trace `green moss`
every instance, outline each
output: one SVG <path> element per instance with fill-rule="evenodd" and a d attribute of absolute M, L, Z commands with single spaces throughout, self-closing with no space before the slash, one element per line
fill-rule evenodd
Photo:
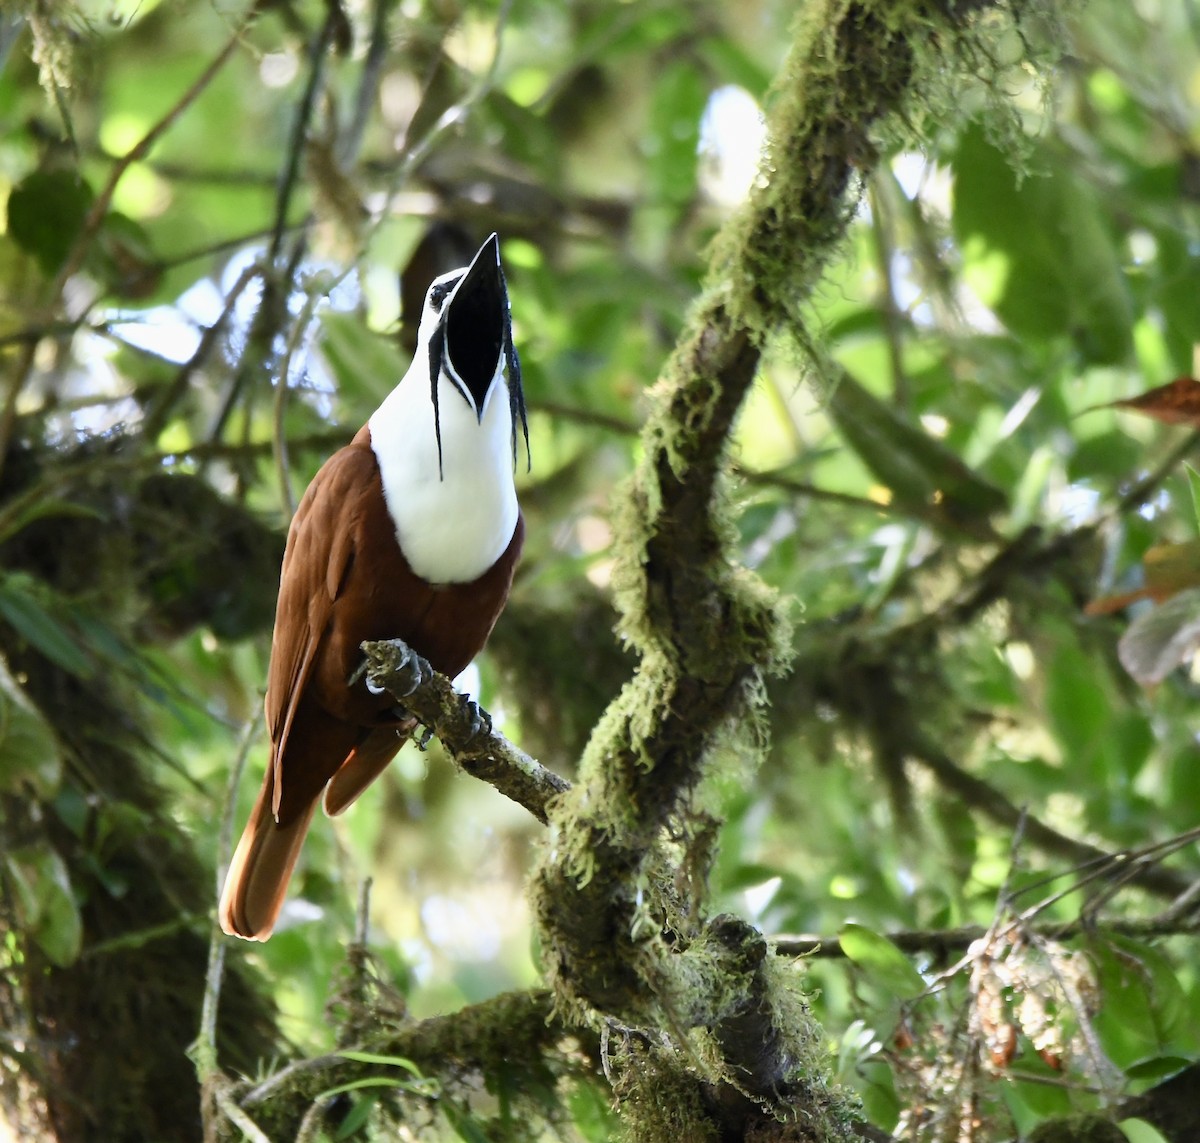
<path fill-rule="evenodd" d="M 1061 4 L 1044 0 L 971 11 L 972 6 L 926 0 L 825 0 L 802 5 L 796 19 L 791 50 L 767 97 L 770 130 L 759 177 L 743 210 L 720 232 L 712 251 L 710 289 L 723 292 L 724 304 L 761 347 L 781 329 L 798 332 L 803 346 L 811 342 L 809 300 L 834 248 L 841 242 L 867 172 L 885 155 L 915 147 L 973 116 L 981 117 L 991 137 L 1017 159 L 1027 151 L 1027 134 L 1009 93 L 1017 82 L 1035 81 L 1045 92 L 1064 38 Z"/>
<path fill-rule="evenodd" d="M 828 1063 L 820 1034 L 790 968 L 771 961 L 761 936 L 742 923 L 703 924 L 704 881 L 717 825 L 703 810 L 703 782 L 724 768 L 754 769 L 767 743 L 764 680 L 787 664 L 792 636 L 777 596 L 734 560 L 736 508 L 728 479 L 728 438 L 767 340 L 786 330 L 807 346 L 806 306 L 854 208 L 859 180 L 885 147 L 917 139 L 951 107 L 975 46 L 994 34 L 994 18 L 959 12 L 950 0 L 813 0 L 801 7 L 791 53 L 769 98 L 769 142 L 761 176 L 744 211 L 726 226 L 714 244 L 711 281 L 651 396 L 642 460 L 614 503 L 614 592 L 622 636 L 639 654 L 639 668 L 597 725 L 582 760 L 579 784 L 561 804 L 557 830 L 534 880 L 534 895 L 549 974 L 561 1006 L 581 1018 L 588 1007 L 655 1031 L 628 1041 L 614 1060 L 614 1087 L 633 1139 L 710 1138 L 713 1113 L 706 1085 L 723 1084 L 754 1095 L 759 1115 L 794 1116 L 795 1139 L 844 1139 L 857 1113 L 855 1101 L 827 1084 Z M 688 1029 L 715 1029 L 702 1051 Z"/>
<path fill-rule="evenodd" d="M 705 1106 L 702 1081 L 688 1070 L 675 1052 L 631 1038 L 610 1052 L 609 1061 L 614 1094 L 620 1104 L 627 1138 L 631 1143 L 662 1143 L 666 1140 L 684 1140 L 706 1143 L 720 1139 L 709 1108 Z"/>

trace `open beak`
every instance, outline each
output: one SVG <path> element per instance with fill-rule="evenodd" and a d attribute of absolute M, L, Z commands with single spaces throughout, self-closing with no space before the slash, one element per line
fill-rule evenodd
<path fill-rule="evenodd" d="M 449 297 L 444 308 L 445 358 L 449 371 L 471 401 L 480 420 L 492 382 L 502 373 L 505 359 L 505 340 L 508 335 L 508 299 L 501 263 L 498 237 L 494 232 L 483 244 Z"/>

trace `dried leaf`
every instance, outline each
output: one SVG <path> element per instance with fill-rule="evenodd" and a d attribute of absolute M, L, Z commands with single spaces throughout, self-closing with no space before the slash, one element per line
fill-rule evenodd
<path fill-rule="evenodd" d="M 1142 413 L 1164 423 L 1173 424 L 1187 424 L 1200 428 L 1200 382 L 1190 377 L 1181 377 L 1135 397 L 1115 401 L 1101 407 L 1119 408 Z"/>

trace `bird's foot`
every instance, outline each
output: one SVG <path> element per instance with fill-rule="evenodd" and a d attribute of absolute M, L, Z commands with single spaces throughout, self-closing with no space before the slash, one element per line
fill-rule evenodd
<path fill-rule="evenodd" d="M 434 730 L 430 727 L 422 727 L 420 731 L 419 735 L 415 736 L 414 740 L 418 749 L 423 752 L 426 751 L 430 742 L 434 736 Z"/>
<path fill-rule="evenodd" d="M 460 694 L 460 700 L 464 716 L 469 720 L 470 726 L 468 736 L 470 740 L 491 734 L 493 728 L 492 719 L 489 713 L 468 696 Z"/>
<path fill-rule="evenodd" d="M 389 692 L 400 697 L 406 697 L 412 694 L 432 676 L 433 670 L 427 660 L 405 644 L 399 644 L 404 649 L 389 675 L 389 685 L 385 687 L 377 685 L 368 678 L 365 685 L 371 694 L 377 695 Z M 365 659 L 348 680 L 348 686 L 353 686 L 366 674 L 371 664 Z"/>
<path fill-rule="evenodd" d="M 405 645 L 404 652 L 394 671 L 394 676 L 400 685 L 390 688 L 402 698 L 412 694 L 433 676 L 433 669 L 427 660 L 410 648 Z"/>

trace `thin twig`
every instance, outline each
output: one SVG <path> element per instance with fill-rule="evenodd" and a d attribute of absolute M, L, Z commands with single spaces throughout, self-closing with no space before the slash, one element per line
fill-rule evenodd
<path fill-rule="evenodd" d="M 274 230 L 269 248 L 268 261 L 273 265 L 279 256 L 287 226 L 287 217 L 291 199 L 300 170 L 300 162 L 309 125 L 324 72 L 324 65 L 340 14 L 337 4 L 329 4 L 320 31 L 310 46 L 308 79 L 301 97 L 285 157 L 286 163 L 277 187 Z"/>
<path fill-rule="evenodd" d="M 323 1099 L 318 1099 L 311 1103 L 302 1118 L 293 1143 L 311 1143 L 316 1139 L 321 1127 L 325 1112 L 332 1097 L 327 1097 Z"/>
<path fill-rule="evenodd" d="M 176 102 L 146 133 L 129 151 L 118 159 L 105 184 L 90 208 L 80 232 L 55 280 L 52 296 L 59 297 L 66 282 L 78 269 L 82 262 L 87 249 L 106 216 L 118 183 L 132 165 L 141 161 L 200 95 L 222 69 L 240 43 L 249 19 L 241 22 L 210 64 Z"/>
<path fill-rule="evenodd" d="M 1200 444 L 1200 431 L 1193 431 L 1176 444 L 1156 467 L 1141 480 L 1134 484 L 1120 499 L 1108 518 L 1122 515 L 1141 506 L 1176 469 L 1179 463 Z"/>
<path fill-rule="evenodd" d="M 290 1085 L 292 1080 L 300 1075 L 343 1067 L 346 1063 L 345 1057 L 336 1052 L 317 1057 L 298 1060 L 277 1071 L 241 1097 L 240 1104 L 244 1107 L 253 1107 L 269 1101 L 282 1089 Z"/>
<path fill-rule="evenodd" d="M 905 326 L 903 312 L 896 299 L 893 281 L 894 250 L 888 224 L 890 220 L 885 218 L 884 198 L 880 186 L 880 177 L 877 172 L 869 182 L 868 193 L 873 244 L 876 260 L 876 270 L 879 280 L 877 305 L 882 314 L 885 337 L 892 372 L 894 405 L 900 409 L 907 409 L 910 403 L 910 388 L 903 360 L 903 334 Z"/>
<path fill-rule="evenodd" d="M 227 943 L 214 919 L 212 923 L 204 993 L 202 1003 L 199 1034 L 192 1053 L 202 1085 L 218 1068 L 216 1030 Z M 261 710 L 245 726 L 227 783 L 218 838 L 215 894 L 219 897 L 232 845 L 233 824 L 237 802 L 237 794 L 250 748 L 257 736 L 262 718 Z"/>
<path fill-rule="evenodd" d="M 257 261 L 245 268 L 226 296 L 221 312 L 210 326 L 206 328 L 192 357 L 182 365 L 171 382 L 148 408 L 142 421 L 141 428 L 144 439 L 152 442 L 164 426 L 173 407 L 186 391 L 194 373 L 203 366 L 215 349 L 241 295 L 251 282 L 262 275 L 262 269 Z"/>
<path fill-rule="evenodd" d="M 1163 913 L 1149 918 L 1125 918 L 1079 919 L 1069 922 L 1051 922 L 1034 926 L 1021 923 L 1020 918 L 1010 921 L 994 933 L 1000 939 L 1018 929 L 1057 940 L 1064 941 L 1095 931 L 1143 939 L 1195 934 L 1200 932 L 1200 918 L 1176 918 Z M 903 952 L 911 954 L 928 953 L 935 956 L 966 949 L 976 942 L 984 940 L 993 931 L 991 926 L 971 925 L 947 929 L 890 931 L 883 934 Z M 820 959 L 839 959 L 846 956 L 837 934 L 782 934 L 769 938 L 776 952 L 780 956 Z"/>
<path fill-rule="evenodd" d="M 214 59 L 182 96 L 113 167 L 105 184 L 93 202 L 63 264 L 47 292 L 50 308 L 57 307 L 67 282 L 78 270 L 108 211 L 118 183 L 131 166 L 143 158 L 199 96 L 227 62 L 240 42 L 246 22 L 243 21 Z M 35 360 L 36 343 L 27 343 L 9 379 L 0 411 L 0 472 L 3 469 L 16 425 L 18 402 Z"/>
<path fill-rule="evenodd" d="M 292 361 L 307 331 L 319 302 L 319 295 L 311 291 L 307 297 L 303 308 L 293 324 L 277 377 L 273 407 L 273 450 L 282 506 L 286 519 L 291 519 L 296 509 L 296 501 L 291 483 L 289 452 L 285 421 L 288 396 L 290 392 L 289 380 Z"/>
<path fill-rule="evenodd" d="M 941 749 L 918 733 L 917 740 L 907 744 L 906 753 L 933 773 L 944 788 L 955 793 L 970 807 L 1005 826 L 1014 827 L 1023 813 L 999 788 L 961 768 Z M 1125 862 L 1118 868 L 1112 863 L 1119 859 L 1093 845 L 1065 834 L 1030 814 L 1025 825 L 1027 839 L 1045 852 L 1058 854 L 1082 862 L 1098 862 L 1104 867 L 1104 876 L 1124 875 Z M 1187 889 L 1192 880 L 1172 870 L 1156 865 L 1133 865 L 1127 879 L 1147 891 L 1173 900 Z"/>
<path fill-rule="evenodd" d="M 360 151 L 366 125 L 374 104 L 387 54 L 388 43 L 387 30 L 387 15 L 391 5 L 385 0 L 373 0 L 372 7 L 371 29 L 367 53 L 363 63 L 353 111 L 339 147 L 337 157 L 343 168 L 349 168 L 355 163 Z"/>
<path fill-rule="evenodd" d="M 762 487 L 773 487 L 797 496 L 832 502 L 885 515 L 906 514 L 918 519 L 933 518 L 932 511 L 926 517 L 910 506 L 883 503 L 869 498 L 820 487 L 791 477 L 779 471 L 753 469 L 735 461 L 730 465 L 733 473 L 749 484 Z M 640 423 L 615 415 L 549 400 L 536 400 L 529 403 L 530 410 L 575 423 L 598 428 L 623 436 L 635 437 L 643 430 Z"/>
<path fill-rule="evenodd" d="M 230 1121 L 242 1131 L 245 1137 L 253 1143 L 273 1143 L 270 1139 L 246 1112 L 236 1103 L 228 1090 L 222 1087 L 215 1094 L 215 1098 L 218 1105 Z"/>
<path fill-rule="evenodd" d="M 503 0 L 495 22 L 493 51 L 488 66 L 465 96 L 443 112 L 422 138 L 410 146 L 406 139 L 404 152 L 392 171 L 383 194 L 385 204 L 391 202 L 398 192 L 446 133 L 466 120 L 471 110 L 490 93 L 495 81 L 502 49 L 504 36 L 512 6 L 512 0 Z M 363 236 L 362 245 L 364 249 L 375 233 L 390 216 L 386 205 L 372 219 Z M 335 284 L 352 271 L 352 264 L 335 280 Z"/>
<path fill-rule="evenodd" d="M 1147 861 L 1153 855 L 1166 855 L 1200 840 L 1200 829 L 1194 829 L 1134 852 L 1107 855 L 1055 873 L 1046 879 L 1022 888 L 1018 896 L 1039 885 L 1071 875 L 1077 876 L 1065 889 L 1040 899 L 998 927 L 975 925 L 939 930 L 900 930 L 885 934 L 902 952 L 941 955 L 951 951 L 961 950 L 987 938 L 993 941 L 1003 939 L 1014 933 L 1024 933 L 1062 942 L 1095 931 L 1143 939 L 1200 933 L 1200 915 L 1180 913 L 1174 902 L 1165 910 L 1146 918 L 1098 918 L 1090 914 L 1069 922 L 1032 923 L 1040 914 L 1093 879 L 1106 874 L 1111 877 L 1111 867 Z M 837 935 L 799 934 L 772 937 L 778 955 L 824 958 L 837 958 L 845 955 Z"/>

